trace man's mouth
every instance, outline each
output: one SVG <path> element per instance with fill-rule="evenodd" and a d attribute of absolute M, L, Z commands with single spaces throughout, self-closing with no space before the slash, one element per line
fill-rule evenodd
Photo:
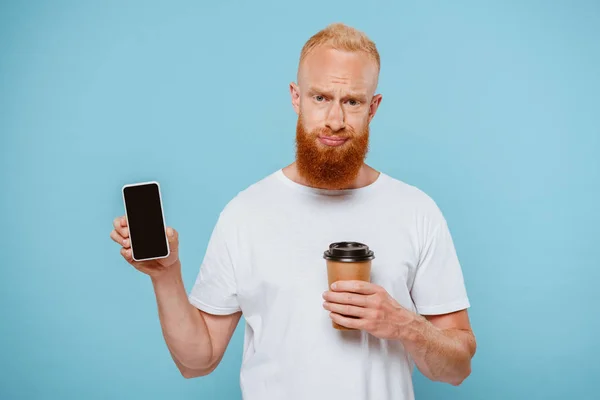
<path fill-rule="evenodd" d="M 335 147 L 339 146 L 345 143 L 348 139 L 349 138 L 344 138 L 329 136 L 325 136 L 321 135 L 318 137 L 320 142 L 325 145 Z"/>

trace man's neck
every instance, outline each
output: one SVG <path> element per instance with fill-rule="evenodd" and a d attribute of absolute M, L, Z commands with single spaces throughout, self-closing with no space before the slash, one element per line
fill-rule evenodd
<path fill-rule="evenodd" d="M 354 181 L 346 187 L 340 188 L 337 189 L 358 189 L 370 185 L 378 179 L 380 173 L 366 164 L 363 164 L 360 169 L 358 174 Z M 308 184 L 307 180 L 300 175 L 298 171 L 296 162 L 293 163 L 283 168 L 283 172 L 288 178 L 297 183 L 306 186 L 312 186 Z M 328 187 L 319 187 L 319 189 L 332 189 Z"/>

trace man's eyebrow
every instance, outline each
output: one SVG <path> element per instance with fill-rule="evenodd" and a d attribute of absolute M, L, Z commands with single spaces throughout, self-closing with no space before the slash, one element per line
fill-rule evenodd
<path fill-rule="evenodd" d="M 309 89 L 309 93 L 318 93 L 331 94 L 331 90 L 325 88 L 314 86 L 310 86 Z"/>
<path fill-rule="evenodd" d="M 359 100 L 359 101 L 366 102 L 367 97 L 365 93 L 359 92 L 349 92 L 346 97 L 347 97 Z"/>
<path fill-rule="evenodd" d="M 356 91 L 350 91 L 343 97 L 346 98 L 350 98 L 357 99 L 361 101 L 365 102 L 367 97 L 364 93 Z M 315 86 L 310 86 L 309 88 L 309 92 L 310 94 L 317 93 L 321 93 L 329 95 L 333 94 L 332 93 L 332 91 L 326 88 L 323 88 Z"/>

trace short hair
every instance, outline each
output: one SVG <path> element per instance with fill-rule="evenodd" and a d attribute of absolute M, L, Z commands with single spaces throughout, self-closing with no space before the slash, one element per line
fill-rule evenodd
<path fill-rule="evenodd" d="M 325 28 L 313 35 L 305 44 L 302 49 L 299 62 L 300 65 L 306 57 L 311 51 L 320 46 L 327 46 L 335 49 L 354 52 L 361 51 L 367 53 L 376 63 L 379 72 L 380 68 L 380 55 L 374 42 L 363 32 L 342 23 L 332 23 Z"/>

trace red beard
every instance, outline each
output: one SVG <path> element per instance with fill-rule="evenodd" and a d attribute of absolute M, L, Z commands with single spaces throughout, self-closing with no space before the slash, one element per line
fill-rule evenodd
<path fill-rule="evenodd" d="M 309 186 L 328 189 L 342 189 L 350 187 L 357 177 L 369 150 L 369 129 L 368 124 L 363 131 L 357 134 L 349 127 L 335 133 L 336 137 L 349 138 L 343 145 L 336 147 L 326 147 L 319 142 L 318 135 L 335 136 L 330 128 L 318 128 L 309 133 L 304 128 L 299 115 L 296 132 L 296 162 L 299 175 L 306 180 Z"/>

